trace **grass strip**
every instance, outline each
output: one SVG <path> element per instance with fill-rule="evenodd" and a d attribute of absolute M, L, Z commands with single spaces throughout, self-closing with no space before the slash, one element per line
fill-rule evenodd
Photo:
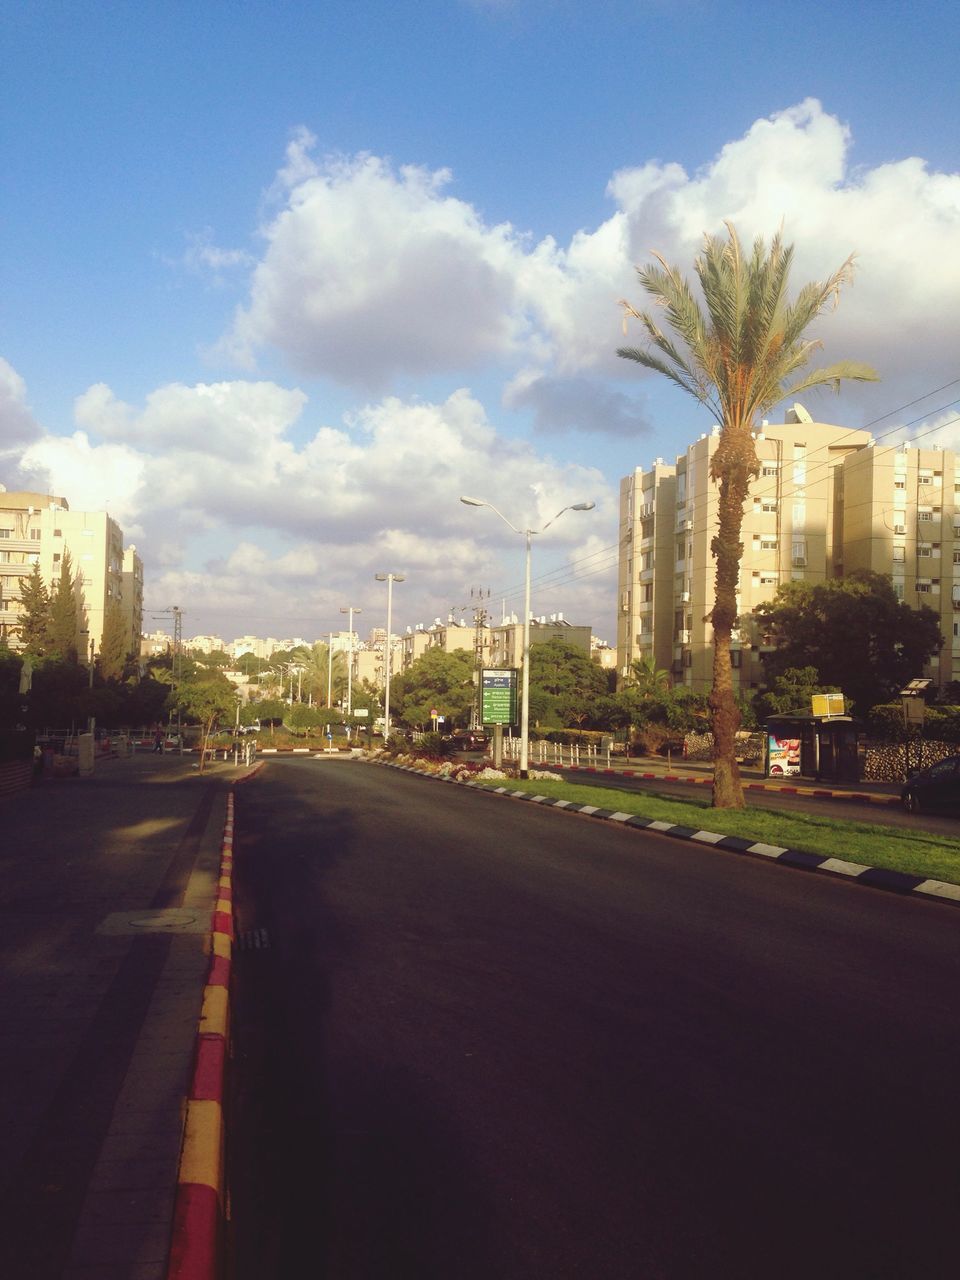
<path fill-rule="evenodd" d="M 881 819 L 870 823 L 839 820 L 810 814 L 777 812 L 755 808 L 743 810 L 714 809 L 706 801 L 674 799 L 651 792 L 631 792 L 541 779 L 483 783 L 492 787 L 504 785 L 511 790 L 519 790 L 690 827 L 743 838 L 952 883 L 960 884 L 960 840 L 934 833 L 884 825 Z"/>

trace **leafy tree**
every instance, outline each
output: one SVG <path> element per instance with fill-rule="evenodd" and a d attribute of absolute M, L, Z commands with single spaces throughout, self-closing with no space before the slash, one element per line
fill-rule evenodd
<path fill-rule="evenodd" d="M 206 752 L 212 731 L 221 719 L 231 724 L 236 706 L 236 692 L 230 682 L 221 676 L 209 676 L 201 679 L 194 678 L 180 682 L 173 695 L 177 704 L 187 717 L 201 724 L 201 740 L 200 771 L 203 771 Z"/>
<path fill-rule="evenodd" d="M 845 577 L 814 583 L 802 579 L 781 584 L 774 599 L 753 611 L 778 647 L 765 659 L 769 678 L 775 680 L 792 668 L 813 667 L 824 686 L 838 688 L 852 701 L 858 714 L 865 714 L 874 704 L 888 701 L 911 679 L 918 676 L 927 660 L 939 651 L 943 643 L 938 614 L 926 605 L 914 610 L 897 598 L 889 577 L 867 570 L 855 570 Z"/>
<path fill-rule="evenodd" d="M 61 561 L 60 572 L 50 597 L 50 619 L 48 652 L 51 656 L 75 661 L 77 657 L 80 627 L 79 582 L 73 575 L 70 552 L 65 550 Z"/>
<path fill-rule="evenodd" d="M 50 594 L 36 562 L 29 577 L 19 579 L 21 608 L 17 629 L 25 652 L 34 657 L 42 657 L 48 652 L 50 625 Z"/>
<path fill-rule="evenodd" d="M 789 667 L 773 679 L 770 687 L 760 691 L 754 698 L 754 708 L 758 720 L 763 721 L 771 715 L 811 710 L 811 697 L 816 694 L 840 691 L 833 687 L 826 687 L 821 680 L 817 670 L 813 665 L 800 668 Z"/>
<path fill-rule="evenodd" d="M 220 650 L 213 650 L 209 652 L 205 652 L 198 650 L 191 650 L 189 655 L 196 663 L 199 668 L 214 671 L 221 671 L 231 667 L 231 660 L 228 654 Z"/>
<path fill-rule="evenodd" d="M 473 654 L 459 650 L 447 653 L 438 648 L 430 648 L 391 682 L 391 699 L 392 713 L 409 726 L 424 727 L 431 723 L 430 711 L 434 709 L 443 716 L 446 724 L 466 724 L 475 699 Z"/>
<path fill-rule="evenodd" d="M 120 602 L 110 597 L 105 609 L 103 630 L 98 658 L 101 676 L 105 681 L 118 680 L 123 676 L 127 655 L 128 636 Z"/>
<path fill-rule="evenodd" d="M 551 706 L 541 695 L 553 700 L 552 705 L 562 725 L 577 724 L 582 727 L 589 727 L 596 720 L 599 704 L 609 693 L 608 674 L 581 649 L 560 637 L 554 637 L 548 642 L 530 645 L 530 685 L 532 710 L 535 697 L 539 697 L 547 710 Z"/>
<path fill-rule="evenodd" d="M 648 348 L 621 348 L 617 353 L 661 374 L 711 410 L 721 427 L 719 444 L 711 460 L 711 478 L 719 487 L 719 526 L 710 546 L 716 562 L 715 602 L 711 614 L 714 645 L 713 683 L 710 696 L 715 750 L 713 806 L 743 808 L 745 801 L 735 757 L 735 734 L 740 722 L 732 679 L 730 637 L 737 620 L 736 597 L 742 553 L 741 531 L 744 501 L 759 468 L 752 432 L 762 416 L 777 403 L 808 388 L 826 385 L 838 387 L 842 379 L 873 380 L 877 374 L 865 365 L 845 361 L 819 370 L 804 372 L 819 343 L 803 336 L 813 321 L 838 300 L 840 288 L 852 278 L 852 257 L 825 281 L 805 285 L 791 304 L 786 291 L 794 251 L 776 235 L 769 248 L 758 237 L 749 256 L 745 255 L 733 225 L 727 223 L 727 238 L 707 235 L 695 265 L 706 313 L 681 273 L 657 255 L 657 264 L 638 269 L 640 285 L 665 316 L 671 335 L 662 330 L 653 316 L 624 302 L 625 316 L 638 319 L 645 330 Z"/>

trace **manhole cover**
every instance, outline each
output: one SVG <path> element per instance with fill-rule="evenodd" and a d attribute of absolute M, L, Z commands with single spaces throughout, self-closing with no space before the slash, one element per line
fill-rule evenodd
<path fill-rule="evenodd" d="M 128 934 L 146 931 L 174 933 L 204 933 L 210 930 L 210 914 L 181 908 L 155 910 L 116 912 L 106 917 L 97 930 L 101 934 Z"/>

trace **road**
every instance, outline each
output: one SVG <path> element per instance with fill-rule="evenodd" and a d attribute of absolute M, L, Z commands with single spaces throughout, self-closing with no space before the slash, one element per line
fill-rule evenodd
<path fill-rule="evenodd" d="M 955 1102 L 960 1046 L 960 914 L 942 904 L 919 902 L 356 762 L 276 762 L 237 792 L 236 886 L 239 935 L 231 1162 L 235 1280 L 309 1275 L 337 1280 L 568 1280 L 682 1280 L 688 1277 L 905 1278 L 955 1276 L 960 1118 Z"/>

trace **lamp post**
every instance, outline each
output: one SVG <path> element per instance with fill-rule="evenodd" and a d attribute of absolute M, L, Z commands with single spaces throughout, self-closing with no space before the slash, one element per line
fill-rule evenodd
<path fill-rule="evenodd" d="M 531 575 L 531 547 L 532 537 L 542 533 L 563 514 L 568 510 L 585 511 L 593 509 L 596 504 L 592 501 L 586 501 L 564 507 L 539 530 L 529 528 L 519 529 L 510 521 L 490 502 L 472 497 L 461 496 L 460 501 L 466 505 L 478 507 L 487 507 L 500 517 L 512 530 L 525 538 L 525 572 L 521 698 L 521 734 L 520 777 L 527 778 L 529 768 L 529 671 L 530 637 Z"/>
<path fill-rule="evenodd" d="M 353 647 L 353 615 L 362 612 L 361 608 L 352 606 L 340 607 L 340 613 L 349 615 L 348 628 L 348 661 L 347 684 L 347 700 L 346 715 L 352 715 L 352 669 Z"/>
<path fill-rule="evenodd" d="M 374 580 L 387 582 L 387 632 L 385 646 L 385 682 L 384 705 L 384 744 L 388 741 L 390 734 L 390 693 L 392 648 L 391 643 L 392 619 L 392 587 L 394 582 L 404 582 L 405 575 L 389 573 L 385 574 L 377 573 Z"/>
<path fill-rule="evenodd" d="M 326 705 L 329 710 L 332 706 L 332 686 L 333 642 L 333 632 L 329 632 L 328 655 L 328 677 L 327 698 Z"/>

